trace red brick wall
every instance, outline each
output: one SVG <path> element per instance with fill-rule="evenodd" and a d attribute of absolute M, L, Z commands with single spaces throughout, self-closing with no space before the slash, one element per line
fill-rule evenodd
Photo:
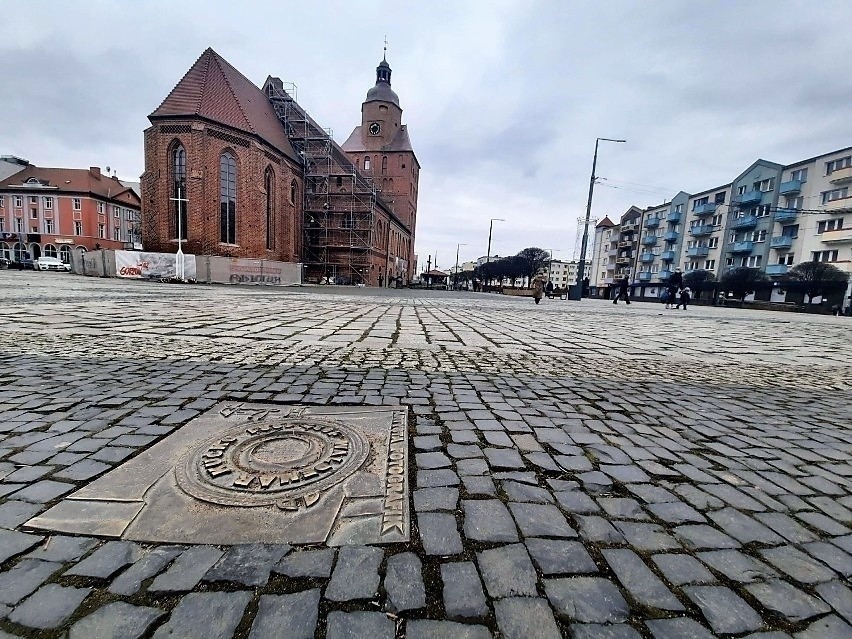
<path fill-rule="evenodd" d="M 147 251 L 174 252 L 177 248 L 172 229 L 173 212 L 170 158 L 173 143 L 179 141 L 185 149 L 187 158 L 188 237 L 183 250 L 188 253 L 277 260 L 295 262 L 300 261 L 302 229 L 301 200 L 303 185 L 299 169 L 294 163 L 272 148 L 246 134 L 197 120 L 163 120 L 145 130 L 145 172 L 142 177 L 142 215 L 143 243 Z M 219 159 L 226 150 L 235 157 L 237 168 L 237 213 L 236 244 L 220 243 Z M 267 250 L 264 171 L 268 167 L 273 168 L 275 189 L 274 197 L 275 211 L 274 248 Z M 295 179 L 297 188 L 296 203 L 290 201 L 291 184 Z"/>

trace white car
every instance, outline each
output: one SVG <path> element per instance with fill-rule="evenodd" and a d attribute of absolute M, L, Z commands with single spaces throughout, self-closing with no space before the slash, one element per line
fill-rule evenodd
<path fill-rule="evenodd" d="M 46 271 L 52 270 L 53 271 L 71 271 L 71 266 L 63 262 L 59 258 L 51 257 L 41 257 L 36 259 L 34 263 L 35 270 Z"/>

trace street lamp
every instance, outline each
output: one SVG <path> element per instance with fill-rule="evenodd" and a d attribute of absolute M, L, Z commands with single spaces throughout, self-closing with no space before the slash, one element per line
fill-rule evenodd
<path fill-rule="evenodd" d="M 487 250 L 486 269 L 486 274 L 488 270 L 488 264 L 490 264 L 490 253 L 492 236 L 493 224 L 494 221 L 505 221 L 505 219 L 499 218 L 491 218 L 489 228 L 488 246 Z"/>
<path fill-rule="evenodd" d="M 457 287 L 458 267 L 459 249 L 461 245 L 467 246 L 466 242 L 457 244 L 456 260 L 454 274 L 454 279 L 453 283 L 454 291 Z"/>
<path fill-rule="evenodd" d="M 595 175 L 598 146 L 600 141 L 608 141 L 618 143 L 625 143 L 627 140 L 604 138 L 598 137 L 596 140 L 589 190 L 581 248 L 580 259 L 579 259 L 575 299 L 582 300 L 583 284 L 583 280 L 585 276 L 585 270 L 586 254 L 588 239 L 588 231 L 592 202 L 593 192 L 596 179 Z"/>

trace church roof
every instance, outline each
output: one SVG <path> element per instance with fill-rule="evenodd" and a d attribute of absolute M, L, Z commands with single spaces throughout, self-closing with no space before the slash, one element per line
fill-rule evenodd
<path fill-rule="evenodd" d="M 381 152 L 398 152 L 403 151 L 414 152 L 407 130 L 407 125 L 401 125 L 396 134 L 389 144 L 382 147 Z M 363 141 L 363 135 L 364 127 L 361 125 L 355 127 L 353 131 L 342 146 L 343 150 L 347 152 L 359 152 L 367 150 Z"/>
<path fill-rule="evenodd" d="M 148 118 L 153 122 L 156 118 L 197 116 L 257 136 L 273 147 L 293 159 L 297 157 L 271 104 L 261 90 L 212 49 L 208 47 L 155 111 Z"/>
<path fill-rule="evenodd" d="M 608 216 L 605 216 L 596 226 L 596 228 L 609 228 L 615 226 L 615 224 L 610 220 Z"/>
<path fill-rule="evenodd" d="M 388 83 L 382 82 L 377 82 L 375 86 L 368 90 L 366 97 L 365 102 L 380 101 L 389 102 L 399 106 L 399 99 L 397 94 L 393 91 Z"/>

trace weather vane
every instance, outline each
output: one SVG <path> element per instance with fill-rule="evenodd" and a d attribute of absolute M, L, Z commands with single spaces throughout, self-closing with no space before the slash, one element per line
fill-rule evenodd
<path fill-rule="evenodd" d="M 385 34 L 384 39 L 384 53 L 383 58 L 387 59 L 386 58 L 387 47 L 388 41 L 387 42 L 387 37 Z"/>

